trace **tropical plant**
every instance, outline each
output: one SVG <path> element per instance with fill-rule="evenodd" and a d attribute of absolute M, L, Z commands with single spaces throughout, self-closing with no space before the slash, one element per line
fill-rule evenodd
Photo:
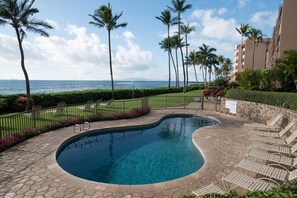
<path fill-rule="evenodd" d="M 21 66 L 23 73 L 25 77 L 27 98 L 30 98 L 30 85 L 29 76 L 25 66 L 25 56 L 23 46 L 23 41 L 26 35 L 25 29 L 30 32 L 37 33 L 48 38 L 49 34 L 44 29 L 52 29 L 53 27 L 47 23 L 43 21 L 35 19 L 33 16 L 39 12 L 39 10 L 33 7 L 35 0 L 1 0 L 0 5 L 0 25 L 4 25 L 8 24 L 12 26 L 15 31 L 17 38 L 18 43 L 21 57 Z M 26 103 L 25 111 L 29 111 L 29 99 Z"/>
<path fill-rule="evenodd" d="M 111 45 L 111 30 L 116 29 L 122 27 L 126 27 L 127 25 L 127 23 L 126 22 L 120 23 L 118 23 L 119 18 L 121 17 L 123 12 L 122 13 L 113 15 L 112 9 L 109 3 L 108 4 L 107 6 L 105 5 L 100 6 L 99 8 L 95 10 L 93 15 L 89 14 L 89 16 L 91 16 L 93 20 L 94 21 L 88 22 L 91 24 L 99 28 L 106 28 L 108 32 L 108 36 L 109 54 L 109 58 L 110 70 L 112 89 L 112 99 L 114 99 L 114 88 L 113 73 L 112 64 Z"/>
<path fill-rule="evenodd" d="M 181 34 L 184 34 L 185 36 L 186 53 L 186 60 L 189 55 L 188 52 L 188 45 L 189 47 L 188 40 L 188 34 L 189 34 L 194 31 L 195 31 L 195 27 L 194 26 L 190 26 L 189 22 L 187 25 L 183 24 L 181 26 Z M 188 68 L 189 66 L 187 60 L 186 62 L 186 66 L 185 64 L 186 72 L 186 86 L 188 86 Z"/>
<path fill-rule="evenodd" d="M 163 10 L 165 11 L 161 12 L 161 15 L 156 17 L 156 19 L 160 20 L 163 24 L 167 26 L 167 38 L 169 42 L 170 34 L 170 29 L 171 25 L 173 25 L 177 24 L 177 17 L 172 17 L 170 11 L 168 10 Z M 171 59 L 170 55 L 171 51 L 169 48 L 172 46 L 168 45 L 166 46 L 168 46 L 168 50 L 167 49 L 168 55 L 168 66 L 169 74 L 168 87 L 170 87 L 171 75 Z"/>
<path fill-rule="evenodd" d="M 242 47 L 243 47 L 242 45 L 244 36 L 245 37 L 247 37 L 250 29 L 251 28 L 249 24 L 241 24 L 239 28 L 236 28 L 237 32 L 241 35 L 241 44 L 240 57 L 240 61 L 242 61 L 242 54 L 243 50 Z M 242 63 L 242 71 L 244 68 L 243 66 L 244 66 Z"/>
<path fill-rule="evenodd" d="M 197 84 L 199 83 L 197 75 L 196 66 L 196 65 L 200 64 L 201 60 L 199 59 L 201 59 L 198 53 L 194 51 L 190 51 L 189 56 L 187 58 L 187 62 L 189 65 L 190 66 L 192 65 L 194 69 L 196 82 Z"/>
<path fill-rule="evenodd" d="M 170 9 L 176 13 L 177 13 L 178 27 L 178 38 L 180 42 L 182 41 L 181 38 L 181 13 L 183 13 L 187 10 L 192 8 L 192 5 L 190 4 L 185 4 L 186 2 L 186 0 L 172 0 L 172 6 L 174 7 L 169 7 L 169 9 Z M 183 87 L 183 91 L 186 92 L 186 78 L 184 62 L 184 57 L 182 49 L 183 45 L 181 45 L 179 46 L 182 60 L 183 72 L 184 80 L 183 78 L 184 83 Z"/>
<path fill-rule="evenodd" d="M 258 46 L 259 43 L 262 42 L 264 34 L 259 29 L 251 28 L 248 33 L 247 36 L 253 43 L 253 48 L 252 69 L 254 69 L 254 63 L 255 51 L 255 47 Z"/>
<path fill-rule="evenodd" d="M 216 50 L 216 49 L 209 46 L 205 44 L 203 44 L 203 45 L 199 47 L 199 49 L 198 53 L 201 57 L 202 66 L 204 69 L 204 77 L 205 87 L 207 83 L 206 78 L 207 80 L 207 69 L 209 73 L 210 74 L 212 70 L 211 69 L 212 65 L 216 63 L 218 63 L 214 60 L 217 59 L 217 55 L 214 53 Z M 209 78 L 210 80 L 210 77 Z"/>
<path fill-rule="evenodd" d="M 169 60 L 170 58 L 173 64 L 175 75 L 176 85 L 177 87 L 177 71 L 175 63 L 173 58 L 172 51 L 172 41 L 171 37 L 167 38 L 166 38 L 159 43 L 159 44 L 161 48 L 162 49 L 166 52 L 167 51 L 169 56 Z M 170 83 L 171 77 L 170 78 L 171 73 L 170 64 L 170 60 L 169 63 L 169 85 L 170 87 Z"/>
<path fill-rule="evenodd" d="M 271 78 L 280 83 L 284 90 L 291 90 L 295 88 L 297 89 L 296 85 L 295 84 L 297 81 L 297 50 L 290 50 L 284 52 L 284 57 L 280 59 L 276 60 L 275 64 L 272 67 L 271 71 L 272 75 Z"/>

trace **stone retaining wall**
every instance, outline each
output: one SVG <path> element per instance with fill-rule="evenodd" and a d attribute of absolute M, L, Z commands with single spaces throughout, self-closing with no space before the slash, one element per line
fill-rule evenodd
<path fill-rule="evenodd" d="M 297 128 L 297 112 L 287 109 L 269 105 L 252 102 L 236 100 L 222 98 L 220 106 L 220 112 L 223 113 L 230 114 L 228 109 L 225 108 L 225 104 L 226 100 L 228 100 L 237 101 L 237 105 L 236 114 L 231 114 L 237 117 L 241 118 L 260 123 L 265 123 L 269 120 L 275 118 L 277 114 L 282 113 L 285 117 L 286 120 L 295 122 L 295 128 Z M 283 123 L 284 124 L 287 122 Z"/>

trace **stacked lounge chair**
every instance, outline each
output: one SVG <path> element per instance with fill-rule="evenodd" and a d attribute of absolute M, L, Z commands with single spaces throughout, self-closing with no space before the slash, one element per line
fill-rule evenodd
<path fill-rule="evenodd" d="M 244 127 L 249 130 L 253 141 L 253 149 L 246 155 L 250 158 L 255 159 L 253 160 L 244 158 L 235 165 L 236 170 L 234 170 L 223 178 L 222 179 L 225 190 L 228 191 L 225 181 L 250 191 L 257 190 L 269 190 L 278 185 L 286 181 L 290 181 L 297 178 L 297 153 L 296 155 L 297 147 L 297 130 L 292 131 L 292 129 L 296 123 L 290 121 L 285 128 L 281 130 L 280 124 L 276 124 L 285 116 L 279 113 L 276 117 L 265 125 L 261 124 L 245 124 Z M 208 193 L 218 193 L 217 191 L 221 190 L 221 195 L 223 191 L 212 184 L 198 190 L 192 192 L 198 196 Z M 236 169 L 244 170 L 246 174 L 243 173 Z M 253 173 L 253 176 L 247 175 L 249 172 Z M 262 161 L 262 162 L 255 161 L 256 159 Z"/>

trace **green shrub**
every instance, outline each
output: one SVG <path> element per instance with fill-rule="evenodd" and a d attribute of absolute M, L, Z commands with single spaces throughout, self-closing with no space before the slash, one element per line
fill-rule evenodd
<path fill-rule="evenodd" d="M 288 108 L 293 110 L 297 110 L 297 95 L 296 93 L 278 92 L 269 92 L 257 91 L 245 90 L 235 89 L 231 89 L 227 91 L 226 98 L 234 99 L 239 100 L 255 102 L 259 103 Z"/>

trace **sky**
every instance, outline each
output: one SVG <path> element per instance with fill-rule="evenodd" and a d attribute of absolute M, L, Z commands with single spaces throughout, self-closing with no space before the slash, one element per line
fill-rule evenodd
<path fill-rule="evenodd" d="M 114 80 L 168 80 L 168 62 L 167 54 L 161 50 L 159 44 L 167 35 L 167 27 L 154 17 L 160 15 L 167 7 L 172 5 L 170 0 L 87 0 L 36 0 L 34 7 L 38 8 L 40 12 L 33 17 L 46 21 L 53 26 L 54 30 L 48 30 L 50 38 L 42 37 L 38 34 L 28 33 L 24 41 L 25 63 L 30 80 L 110 80 L 108 52 L 108 43 L 107 30 L 88 24 L 92 20 L 89 15 L 101 6 L 110 3 L 114 13 L 124 13 L 118 22 L 128 22 L 127 27 L 113 30 L 111 34 L 113 66 Z M 186 3 L 193 5 L 191 9 L 182 14 L 182 21 L 196 27 L 195 31 L 189 35 L 189 50 L 197 50 L 203 43 L 217 49 L 217 54 L 233 59 L 235 45 L 241 42 L 241 37 L 235 29 L 242 23 L 247 23 L 263 32 L 267 37 L 271 37 L 279 6 L 283 0 L 187 0 Z M 24 79 L 20 64 L 20 55 L 15 33 L 10 25 L 0 26 L 0 79 Z M 190 67 L 189 74 L 190 80 L 194 80 L 194 71 Z M 171 29 L 171 35 L 178 30 L 174 25 Z M 202 75 L 199 70 L 198 75 L 198 80 L 202 82 Z"/>

